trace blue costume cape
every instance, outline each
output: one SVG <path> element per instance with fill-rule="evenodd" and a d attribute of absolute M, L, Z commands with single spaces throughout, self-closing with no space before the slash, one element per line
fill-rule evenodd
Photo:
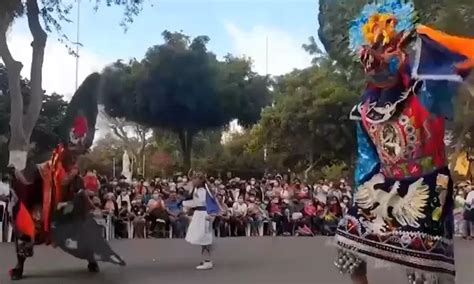
<path fill-rule="evenodd" d="M 206 205 L 207 213 L 210 215 L 216 215 L 220 213 L 220 207 L 217 201 L 213 195 L 210 191 L 207 185 L 205 185 L 206 193 Z"/>

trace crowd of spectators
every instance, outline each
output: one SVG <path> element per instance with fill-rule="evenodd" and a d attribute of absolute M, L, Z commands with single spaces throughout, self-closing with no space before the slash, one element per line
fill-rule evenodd
<path fill-rule="evenodd" d="M 220 204 L 221 212 L 215 219 L 213 224 L 216 236 L 222 237 L 261 236 L 265 235 L 294 236 L 334 235 L 338 221 L 349 211 L 353 198 L 353 188 L 343 179 L 336 181 L 321 180 L 314 184 L 303 183 L 298 179 L 288 180 L 279 175 L 269 176 L 259 179 L 253 178 L 246 180 L 237 177 L 226 180 L 210 177 L 206 183 Z M 120 179 L 107 180 L 106 178 L 97 177 L 94 171 L 87 171 L 84 176 L 84 186 L 91 194 L 92 201 L 95 207 L 93 213 L 95 217 L 110 220 L 112 230 L 111 235 L 115 238 L 136 238 L 163 237 L 184 238 L 190 218 L 181 203 L 188 198 L 192 189 L 192 185 L 186 176 L 177 176 L 173 178 L 134 179 L 130 182 Z M 467 181 L 455 184 L 455 234 L 466 239 L 474 239 L 474 185 Z M 7 199 L 4 199 L 0 209 L 5 213 Z M 0 214 L 0 218 L 4 219 L 4 214 Z M 1 181 L 5 186 L 7 181 Z"/>
<path fill-rule="evenodd" d="M 333 235 L 338 221 L 347 211 L 352 199 L 352 188 L 342 179 L 336 182 L 323 180 L 313 185 L 303 183 L 299 180 L 285 181 L 281 175 L 275 175 L 260 179 L 253 178 L 246 180 L 235 178 L 226 181 L 210 177 L 207 184 L 217 199 L 222 210 L 220 215 L 215 218 L 214 227 L 216 235 L 221 237 L 234 236 L 232 237 L 270 235 L 293 236 Z M 171 235 L 176 238 L 184 238 L 189 219 L 181 202 L 187 198 L 192 188 L 185 175 L 169 179 L 156 177 L 150 180 L 134 179 L 129 183 L 117 178 L 111 181 L 101 178 L 96 195 L 93 199 L 97 215 L 106 214 L 113 217 L 115 238 L 126 238 L 131 228 L 127 224 L 133 224 L 133 236 L 138 238 L 149 237 L 165 237 Z"/>

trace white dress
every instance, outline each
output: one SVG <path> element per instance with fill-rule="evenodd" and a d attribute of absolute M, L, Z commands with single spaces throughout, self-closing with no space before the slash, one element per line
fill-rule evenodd
<path fill-rule="evenodd" d="M 186 237 L 186 241 L 194 245 L 199 245 L 203 246 L 212 244 L 213 238 L 212 220 L 208 214 L 207 211 L 195 210 L 192 217 L 190 224 L 187 231 Z M 183 206 L 188 208 L 199 207 L 206 207 L 206 188 L 199 188 L 194 191 L 193 200 L 188 200 L 183 202 Z"/>

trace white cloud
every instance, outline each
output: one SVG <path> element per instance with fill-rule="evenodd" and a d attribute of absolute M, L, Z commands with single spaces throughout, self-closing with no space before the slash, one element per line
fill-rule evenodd
<path fill-rule="evenodd" d="M 58 41 L 54 36 L 50 35 L 47 42 L 44 59 L 43 70 L 43 88 L 49 93 L 55 92 L 64 96 L 65 100 L 69 100 L 75 92 L 76 72 L 76 58 L 68 53 L 66 46 Z M 13 26 L 12 30 L 8 32 L 8 42 L 10 50 L 14 58 L 23 63 L 22 76 L 26 78 L 30 78 L 32 51 L 31 44 L 32 36 L 22 28 L 21 21 L 19 26 Z M 78 84 L 79 86 L 85 78 L 92 73 L 100 71 L 108 64 L 112 61 L 91 52 L 85 47 L 81 47 L 79 61 Z M 99 115 L 96 126 L 99 130 L 96 134 L 96 138 L 104 137 L 109 130 L 109 124 Z"/>
<path fill-rule="evenodd" d="M 43 88 L 49 93 L 55 92 L 65 96 L 66 99 L 70 99 L 75 91 L 76 69 L 76 58 L 68 53 L 67 47 L 56 40 L 54 36 L 50 36 L 46 45 L 43 69 Z M 9 32 L 8 39 L 9 48 L 14 58 L 23 63 L 22 77 L 30 78 L 32 52 L 31 43 L 32 39 L 31 34 L 17 30 L 14 26 L 13 30 Z M 78 79 L 79 85 L 92 72 L 100 71 L 109 61 L 87 50 L 87 47 L 82 47 L 80 51 Z"/>
<path fill-rule="evenodd" d="M 307 52 L 302 49 L 302 45 L 307 36 L 303 34 L 302 39 L 296 38 L 289 32 L 275 28 L 257 25 L 249 30 L 243 30 L 232 23 L 226 23 L 225 27 L 232 39 L 234 47 L 234 53 L 251 57 L 254 62 L 254 70 L 260 74 L 266 74 L 267 68 L 267 38 L 268 40 L 268 73 L 274 75 L 281 75 L 289 72 L 296 68 L 304 68 L 310 66 L 312 57 Z"/>

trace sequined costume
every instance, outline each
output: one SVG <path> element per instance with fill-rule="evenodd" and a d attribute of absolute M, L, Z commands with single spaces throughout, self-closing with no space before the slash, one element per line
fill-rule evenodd
<path fill-rule="evenodd" d="M 444 143 L 445 119 L 452 117 L 452 100 L 473 66 L 474 50 L 474 40 L 451 36 L 422 25 L 415 26 L 414 4 L 396 0 L 390 0 L 380 4 L 367 4 L 360 17 L 351 24 L 351 48 L 360 53 L 360 60 L 368 77 L 368 84 L 359 103 L 354 108 L 350 115 L 357 123 L 358 159 L 355 176 L 357 187 L 354 197 L 354 206 L 338 225 L 336 241 L 340 250 L 336 265 L 344 272 L 355 272 L 367 256 L 401 265 L 411 269 L 429 273 L 454 280 L 455 270 L 453 244 L 453 183 L 448 169 Z M 416 281 L 415 273 L 410 272 L 409 279 Z"/>

